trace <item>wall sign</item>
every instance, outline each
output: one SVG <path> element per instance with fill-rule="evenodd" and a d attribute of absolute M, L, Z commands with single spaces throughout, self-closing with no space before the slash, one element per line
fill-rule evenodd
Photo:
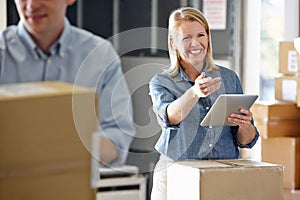
<path fill-rule="evenodd" d="M 226 28 L 226 12 L 227 0 L 204 0 L 203 3 L 203 13 L 207 19 L 211 30 L 225 30 Z"/>

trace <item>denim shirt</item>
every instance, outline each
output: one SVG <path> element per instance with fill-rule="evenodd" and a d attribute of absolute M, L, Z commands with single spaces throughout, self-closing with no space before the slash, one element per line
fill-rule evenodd
<path fill-rule="evenodd" d="M 132 120 L 133 113 L 130 94 L 123 74 L 119 57 L 110 42 L 89 32 L 70 25 L 69 21 L 65 18 L 65 24 L 63 32 L 57 42 L 50 47 L 51 55 L 46 55 L 37 46 L 24 27 L 24 22 L 20 21 L 17 26 L 10 26 L 0 33 L 0 84 L 57 80 L 77 85 L 88 87 L 96 90 L 98 95 L 99 121 L 100 127 L 99 134 L 103 137 L 109 138 L 118 148 L 118 158 L 111 165 L 123 165 L 127 157 L 129 147 L 135 133 L 135 127 Z"/>
<path fill-rule="evenodd" d="M 256 142 L 259 136 L 257 129 L 255 127 L 256 133 L 255 138 L 248 145 L 241 145 L 237 139 L 237 134 L 238 126 L 218 126 L 216 127 L 200 126 L 200 123 L 205 116 L 216 99 L 221 94 L 242 94 L 243 92 L 240 81 L 236 73 L 229 69 L 218 65 L 219 71 L 215 73 L 208 72 L 206 66 L 203 71 L 206 73 L 206 77 L 221 77 L 222 81 L 221 88 L 212 94 L 204 98 L 200 98 L 198 101 L 181 123 L 175 126 L 171 126 L 168 121 L 166 113 L 167 106 L 173 101 L 180 97 L 185 91 L 191 87 L 194 83 L 185 73 L 181 68 L 180 72 L 174 77 L 169 76 L 166 72 L 154 75 L 149 84 L 150 94 L 152 99 L 154 112 L 156 113 L 157 119 L 162 129 L 162 133 L 155 146 L 156 150 L 162 154 L 174 160 L 199 159 L 235 159 L 239 157 L 239 151 L 238 147 L 251 148 Z"/>

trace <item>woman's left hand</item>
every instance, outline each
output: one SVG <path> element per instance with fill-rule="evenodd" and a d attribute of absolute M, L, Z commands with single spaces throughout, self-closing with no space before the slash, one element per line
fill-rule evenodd
<path fill-rule="evenodd" d="M 252 112 L 250 110 L 246 109 L 240 109 L 240 114 L 236 113 L 232 113 L 228 118 L 228 121 L 237 125 L 240 127 L 250 127 L 248 126 L 253 124 L 251 124 L 252 116 Z"/>
<path fill-rule="evenodd" d="M 238 140 L 240 144 L 248 144 L 254 139 L 256 132 L 251 122 L 252 118 L 252 113 L 250 110 L 246 109 L 240 109 L 240 114 L 233 113 L 228 117 L 228 121 L 235 124 L 239 126 L 237 133 L 237 140 Z"/>

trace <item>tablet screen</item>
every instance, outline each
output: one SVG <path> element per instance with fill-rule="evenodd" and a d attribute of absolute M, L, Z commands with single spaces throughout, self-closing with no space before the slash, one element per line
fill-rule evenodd
<path fill-rule="evenodd" d="M 209 111 L 200 124 L 202 126 L 235 126 L 237 125 L 229 122 L 228 122 L 227 118 L 230 114 L 235 113 L 239 113 L 240 108 L 250 109 L 258 97 L 258 95 L 240 94 L 221 94 L 216 100 L 215 102 Z"/>

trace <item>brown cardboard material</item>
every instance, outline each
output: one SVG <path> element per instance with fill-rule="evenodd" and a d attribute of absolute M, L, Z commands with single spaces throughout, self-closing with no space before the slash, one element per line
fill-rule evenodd
<path fill-rule="evenodd" d="M 275 138 L 271 138 L 262 140 L 262 160 L 266 162 L 270 162 L 280 164 L 284 166 L 283 179 L 283 184 L 284 188 L 289 189 L 300 189 L 300 137 L 295 138 L 291 137 L 279 137 Z"/>
<path fill-rule="evenodd" d="M 259 132 L 261 137 L 265 139 L 271 137 L 277 137 L 288 136 L 293 137 L 300 136 L 300 132 L 293 127 L 297 127 L 300 122 L 300 108 L 298 108 L 294 102 L 276 101 L 259 101 L 254 104 L 251 109 L 253 116 L 254 122 Z"/>
<path fill-rule="evenodd" d="M 275 99 L 281 101 L 287 101 L 296 103 L 297 93 L 298 88 L 300 88 L 300 76 L 287 76 L 277 75 L 279 76 L 275 77 Z"/>
<path fill-rule="evenodd" d="M 269 121 L 276 120 L 299 120 L 300 122 L 300 108 L 297 108 L 296 104 L 292 102 L 278 101 L 257 101 L 251 108 L 252 113 L 253 111 L 253 116 L 255 120 Z"/>
<path fill-rule="evenodd" d="M 219 160 L 217 161 L 180 161 L 170 165 L 168 169 L 168 179 L 167 190 L 168 200 L 180 199 L 199 200 L 223 199 L 238 200 L 263 200 L 267 199 L 278 200 L 283 200 L 282 175 L 283 170 L 282 166 L 269 163 L 258 162 L 247 160 Z"/>
<path fill-rule="evenodd" d="M 57 199 L 61 200 L 65 199 L 78 200 L 86 199 L 88 200 L 95 199 L 96 194 L 95 190 L 92 190 L 86 186 L 90 184 L 89 175 L 85 169 L 83 170 L 73 171 L 73 173 L 67 171 L 63 173 L 51 174 L 47 174 L 38 176 L 34 176 L 23 178 L 1 180 L 0 187 L 0 199 L 7 200 L 5 199 L 21 200 L 19 199 L 30 200 L 52 200 Z"/>
<path fill-rule="evenodd" d="M 295 128 L 295 127 L 299 126 L 300 122 L 300 120 L 276 120 L 266 121 L 256 120 L 255 123 L 255 125 L 258 130 L 260 134 L 261 138 L 266 139 L 266 138 L 279 137 L 300 137 L 300 133 L 299 129 Z"/>
<path fill-rule="evenodd" d="M 0 88 L 0 158 L 0 199 L 7 199 L 14 200 L 25 199 L 36 200 L 40 199 L 47 200 L 53 199 L 60 200 L 70 199 L 77 200 L 85 199 L 90 200 L 95 198 L 95 192 L 90 185 L 90 167 L 90 155 L 89 151 L 91 134 L 97 130 L 98 124 L 95 112 L 95 92 L 90 89 L 79 87 L 74 87 L 70 84 L 59 82 L 42 82 L 40 83 L 33 83 L 19 84 L 13 89 L 3 89 L 4 84 Z"/>
<path fill-rule="evenodd" d="M 292 41 L 281 41 L 283 42 L 279 42 L 279 73 L 282 73 L 288 75 L 293 75 L 299 72 L 300 72 L 300 60 L 297 52 L 294 46 L 294 42 Z"/>

